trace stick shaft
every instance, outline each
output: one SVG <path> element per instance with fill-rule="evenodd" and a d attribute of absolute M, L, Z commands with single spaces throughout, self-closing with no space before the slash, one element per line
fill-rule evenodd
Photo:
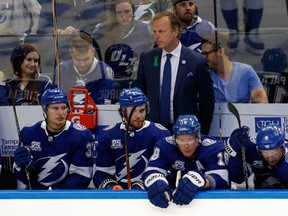
<path fill-rule="evenodd" d="M 248 178 L 249 178 L 248 173 L 248 169 L 246 161 L 246 158 L 245 149 L 242 145 L 241 151 L 241 155 L 243 163 L 243 171 L 245 182 L 246 189 L 249 189 Z M 232 103 L 228 102 L 227 106 L 229 111 L 236 117 L 238 124 L 239 128 L 241 128 L 241 124 L 240 115 L 237 109 Z"/>

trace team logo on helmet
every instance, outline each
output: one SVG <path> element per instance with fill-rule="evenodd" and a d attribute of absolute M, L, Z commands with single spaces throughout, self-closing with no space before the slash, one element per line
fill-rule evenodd
<path fill-rule="evenodd" d="M 136 52 L 128 45 L 126 44 L 116 44 L 112 45 L 106 50 L 105 55 L 105 62 L 113 69 L 114 73 L 114 77 L 117 78 L 129 77 L 131 76 L 133 72 L 137 71 L 138 64 L 138 60 Z"/>
<path fill-rule="evenodd" d="M 287 57 L 283 50 L 279 48 L 272 48 L 266 50 L 263 55 L 261 61 L 263 65 L 263 70 L 265 71 L 282 73 L 286 68 L 287 70 Z"/>
<path fill-rule="evenodd" d="M 174 135 L 189 134 L 196 134 L 200 139 L 200 124 L 196 116 L 192 115 L 183 115 L 179 116 L 175 123 L 173 127 L 173 131 Z"/>
<path fill-rule="evenodd" d="M 257 135 L 256 140 L 258 150 L 268 150 L 275 149 L 281 146 L 284 142 L 285 136 L 279 125 L 275 124 L 270 124 L 266 126 L 262 128 L 261 128 Z"/>
<path fill-rule="evenodd" d="M 119 99 L 120 107 L 138 106 L 140 105 L 147 104 L 148 102 L 147 98 L 145 95 L 139 88 L 135 87 L 133 88 L 127 89 L 123 89 L 120 95 Z"/>

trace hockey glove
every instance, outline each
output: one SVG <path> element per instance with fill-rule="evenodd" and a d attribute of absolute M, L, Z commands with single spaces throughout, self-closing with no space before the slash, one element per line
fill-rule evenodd
<path fill-rule="evenodd" d="M 148 194 L 148 198 L 149 200 L 152 204 L 161 208 L 167 208 L 171 200 L 172 194 L 170 187 L 169 189 L 168 183 L 163 174 L 152 174 L 148 176 L 145 181 L 145 185 L 147 188 Z"/>
<path fill-rule="evenodd" d="M 198 172 L 194 171 L 189 171 L 188 173 L 183 176 L 179 183 L 178 188 L 174 191 L 173 196 L 173 202 L 178 205 L 186 205 L 190 203 L 191 202 L 198 191 L 200 189 L 204 187 L 206 183 L 206 179 L 204 175 Z"/>
<path fill-rule="evenodd" d="M 14 153 L 14 159 L 17 166 L 22 168 L 23 167 L 27 165 L 27 166 L 31 166 L 32 162 L 32 156 L 30 151 L 28 147 L 20 147 L 16 149 Z"/>
<path fill-rule="evenodd" d="M 99 189 L 117 190 L 123 190 L 122 186 L 118 184 L 118 182 L 112 179 L 107 179 L 105 180 L 99 185 Z"/>
<path fill-rule="evenodd" d="M 244 147 L 245 149 L 249 140 L 249 131 L 250 129 L 246 126 L 242 126 L 241 128 L 235 129 L 232 133 L 230 137 L 225 144 L 226 151 L 229 152 L 227 153 L 233 157 L 234 157 L 239 153 L 241 152 L 241 148 Z"/>

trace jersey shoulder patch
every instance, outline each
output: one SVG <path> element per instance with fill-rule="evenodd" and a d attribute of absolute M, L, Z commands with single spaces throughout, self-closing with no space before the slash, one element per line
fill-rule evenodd
<path fill-rule="evenodd" d="M 73 128 L 77 129 L 75 130 L 83 131 L 87 129 L 84 125 L 77 123 L 73 123 Z"/>
<path fill-rule="evenodd" d="M 160 148 L 159 147 L 155 147 L 152 155 L 150 159 L 150 161 L 157 160 L 159 158 L 160 152 Z"/>
<path fill-rule="evenodd" d="M 110 66 L 107 66 L 105 70 L 107 78 L 110 79 L 114 79 L 114 72 Z"/>
<path fill-rule="evenodd" d="M 167 136 L 169 137 L 165 137 L 165 139 L 169 144 L 176 145 L 175 139 L 174 136 Z"/>
<path fill-rule="evenodd" d="M 167 128 L 166 128 L 162 125 L 158 123 L 155 123 L 155 126 L 161 130 L 167 130 Z"/>
<path fill-rule="evenodd" d="M 31 127 L 35 125 L 37 123 L 30 123 L 24 126 L 25 127 Z"/>
<path fill-rule="evenodd" d="M 255 136 L 251 136 L 250 139 L 250 141 L 256 145 L 256 137 Z"/>
<path fill-rule="evenodd" d="M 205 138 L 202 142 L 202 145 L 205 146 L 209 146 L 214 144 L 218 141 L 209 138 Z"/>
<path fill-rule="evenodd" d="M 117 124 L 113 124 L 108 126 L 104 128 L 103 127 L 103 131 L 107 131 L 115 127 L 116 125 Z"/>

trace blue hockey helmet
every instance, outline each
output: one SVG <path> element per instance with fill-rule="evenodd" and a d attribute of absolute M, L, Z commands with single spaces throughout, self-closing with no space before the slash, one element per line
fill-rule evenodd
<path fill-rule="evenodd" d="M 115 78 L 120 78 L 127 77 L 131 76 L 133 72 L 137 70 L 137 55 L 136 53 L 129 45 L 125 44 L 114 44 L 109 47 L 105 52 L 105 62 L 113 69 Z"/>
<path fill-rule="evenodd" d="M 264 53 L 261 59 L 261 61 L 263 65 L 263 70 L 265 71 L 282 73 L 287 67 L 287 56 L 282 49 L 278 48 L 270 48 L 272 49 L 267 49 Z"/>
<path fill-rule="evenodd" d="M 173 127 L 173 133 L 175 136 L 179 135 L 194 134 L 198 136 L 200 139 L 200 131 L 201 127 L 199 122 L 196 116 L 192 115 L 180 115 L 177 119 Z"/>
<path fill-rule="evenodd" d="M 279 147 L 284 143 L 285 137 L 284 132 L 282 131 L 280 126 L 276 124 L 270 124 L 266 126 L 261 128 L 256 137 L 256 143 L 258 150 L 271 150 Z"/>
<path fill-rule="evenodd" d="M 68 98 L 66 94 L 63 90 L 59 88 L 54 88 L 56 89 L 47 89 L 43 94 L 41 99 L 41 103 L 43 111 L 47 111 L 47 109 L 48 105 L 52 104 L 63 103 L 67 104 L 68 110 L 69 112 L 70 108 L 70 103 Z"/>
<path fill-rule="evenodd" d="M 130 107 L 142 105 L 148 104 L 148 100 L 145 94 L 139 88 L 135 87 L 134 88 L 124 89 L 122 91 L 119 98 L 120 108 Z"/>

